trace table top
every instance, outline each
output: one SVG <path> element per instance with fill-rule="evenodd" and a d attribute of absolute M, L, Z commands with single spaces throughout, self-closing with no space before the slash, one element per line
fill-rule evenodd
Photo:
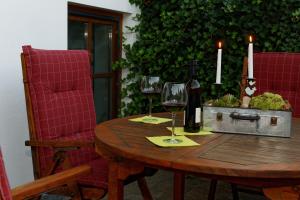
<path fill-rule="evenodd" d="M 145 136 L 158 136 L 169 135 L 172 133 L 165 128 L 171 126 L 171 122 L 164 123 L 157 125 L 133 122 L 127 119 L 134 118 L 139 116 L 130 116 L 132 117 L 114 119 L 97 125 L 96 130 L 96 148 L 101 148 L 120 158 L 141 162 L 145 165 L 172 170 L 181 170 L 187 172 L 218 176 L 254 178 L 300 178 L 300 119 L 292 119 L 292 131 L 291 138 L 283 138 L 262 136 L 230 134 L 215 133 L 211 135 L 201 136 L 187 136 L 191 139 L 200 144 L 200 146 L 188 147 L 180 147 L 164 148 L 156 146 L 148 141 Z M 171 117 L 169 113 L 158 113 L 153 116 Z M 182 124 L 178 118 L 176 124 Z"/>

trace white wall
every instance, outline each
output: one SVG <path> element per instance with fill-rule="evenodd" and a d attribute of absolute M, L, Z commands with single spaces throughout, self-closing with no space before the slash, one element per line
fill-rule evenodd
<path fill-rule="evenodd" d="M 32 166 L 32 162 L 29 148 L 24 146 L 24 142 L 28 137 L 28 131 L 26 111 L 22 79 L 21 63 L 20 61 L 21 45 L 30 44 L 35 48 L 54 49 L 67 49 L 67 0 L 28 0 L 24 1 L 12 0 L 0 0 L 0 17 L 1 21 L 0 32 L 0 42 L 1 46 L 0 51 L 0 143 L 10 183 L 12 187 L 29 181 L 33 179 Z M 114 10 L 126 13 L 124 20 L 124 26 L 130 23 L 130 13 L 136 13 L 137 9 L 129 4 L 127 0 L 73 0 L 73 2 Z"/>
<path fill-rule="evenodd" d="M 131 5 L 128 0 L 70 0 L 68 1 L 73 2 L 88 5 L 103 8 L 118 11 L 125 13 L 135 13 L 137 12 L 137 8 L 136 7 Z"/>

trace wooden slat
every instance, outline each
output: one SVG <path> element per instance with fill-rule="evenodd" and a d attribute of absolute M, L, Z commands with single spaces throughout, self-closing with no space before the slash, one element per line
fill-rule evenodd
<path fill-rule="evenodd" d="M 245 89 L 247 84 L 248 72 L 248 58 L 246 57 L 244 57 L 243 62 L 243 66 L 241 79 L 240 88 L 240 99 L 242 102 L 242 99 L 245 95 L 246 97 Z"/>
<path fill-rule="evenodd" d="M 24 90 L 26 103 L 26 107 L 28 123 L 29 132 L 29 136 L 31 140 L 35 140 L 37 137 L 33 111 L 31 98 L 29 88 L 29 86 L 27 74 L 27 67 L 25 55 L 22 52 L 21 54 L 22 72 L 23 76 Z M 32 154 L 32 158 L 34 175 L 35 178 L 40 178 L 41 176 L 39 160 L 39 154 L 36 148 L 37 147 L 32 147 L 31 150 Z"/>
<path fill-rule="evenodd" d="M 293 186 L 291 187 L 270 188 L 267 188 L 263 190 L 264 193 L 267 198 L 273 200 L 298 200 L 300 199 L 300 195 L 299 186 Z"/>
<path fill-rule="evenodd" d="M 221 161 L 246 165 L 265 164 L 271 163 L 294 162 L 300 162 L 300 149 L 296 146 L 300 145 L 300 141 L 293 141 L 293 142 L 289 139 L 282 138 L 278 139 L 273 139 L 261 137 L 253 136 L 235 136 L 230 140 L 218 146 L 210 151 L 199 156 L 199 157 L 208 159 L 217 160 Z"/>
<path fill-rule="evenodd" d="M 25 145 L 27 146 L 40 147 L 45 147 L 60 148 L 64 148 L 73 147 L 77 148 L 82 147 L 92 147 L 94 146 L 94 142 L 92 141 L 71 141 L 53 140 L 45 140 L 41 141 L 35 140 L 28 140 L 30 141 L 25 141 Z"/>
<path fill-rule="evenodd" d="M 30 183 L 20 186 L 17 187 L 12 190 L 12 195 L 14 200 L 23 199 L 38 194 L 42 192 L 49 191 L 57 187 L 64 185 L 69 182 L 73 181 L 77 179 L 81 176 L 87 174 L 91 171 L 91 167 L 88 165 L 83 165 L 81 166 L 72 168 L 56 174 L 42 178 Z"/>

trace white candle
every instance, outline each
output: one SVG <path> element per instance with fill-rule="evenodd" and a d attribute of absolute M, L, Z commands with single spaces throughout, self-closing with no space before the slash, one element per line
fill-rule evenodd
<path fill-rule="evenodd" d="M 218 47 L 217 61 L 217 65 L 216 80 L 216 84 L 221 84 L 221 66 L 222 54 L 222 50 L 221 46 L 222 48 L 222 44 L 220 41 L 218 44 L 219 49 Z"/>
<path fill-rule="evenodd" d="M 253 49 L 252 36 L 250 36 L 249 39 L 250 43 L 249 41 L 248 52 L 248 77 L 249 79 L 253 79 Z"/>

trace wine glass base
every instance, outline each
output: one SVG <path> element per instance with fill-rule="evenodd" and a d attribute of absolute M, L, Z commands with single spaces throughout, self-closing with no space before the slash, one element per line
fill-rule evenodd
<path fill-rule="evenodd" d="M 147 122 L 154 122 L 159 121 L 157 119 L 151 116 L 147 116 L 147 117 L 142 120 L 142 121 Z"/>
<path fill-rule="evenodd" d="M 171 144 L 178 144 L 184 142 L 182 140 L 173 138 L 171 138 L 163 140 L 163 142 Z"/>

